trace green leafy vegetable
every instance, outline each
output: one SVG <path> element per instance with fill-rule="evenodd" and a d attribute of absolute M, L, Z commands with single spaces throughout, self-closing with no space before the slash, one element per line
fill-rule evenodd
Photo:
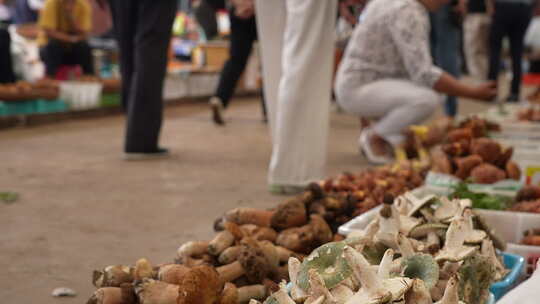
<path fill-rule="evenodd" d="M 483 193 L 479 193 L 470 191 L 466 183 L 460 183 L 454 188 L 454 192 L 450 196 L 450 198 L 466 199 L 470 199 L 473 204 L 473 208 L 485 209 L 494 210 L 503 210 L 508 208 L 511 202 L 511 199 L 507 197 L 499 195 L 494 195 Z"/>

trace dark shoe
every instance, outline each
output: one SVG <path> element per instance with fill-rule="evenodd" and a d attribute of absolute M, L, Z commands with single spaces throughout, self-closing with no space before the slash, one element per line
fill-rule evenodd
<path fill-rule="evenodd" d="M 519 102 L 519 94 L 515 94 L 513 93 L 509 95 L 507 99 L 507 102 L 511 103 L 515 103 Z"/>
<path fill-rule="evenodd" d="M 170 153 L 168 149 L 162 148 L 158 148 L 156 151 L 152 152 L 125 152 L 124 155 L 124 160 L 129 161 L 149 160 L 154 159 L 165 158 L 170 156 Z"/>
<path fill-rule="evenodd" d="M 221 126 L 225 125 L 225 120 L 224 122 L 223 114 L 224 108 L 223 103 L 220 98 L 216 97 L 212 97 L 209 102 L 212 112 L 212 118 L 214 123 Z"/>

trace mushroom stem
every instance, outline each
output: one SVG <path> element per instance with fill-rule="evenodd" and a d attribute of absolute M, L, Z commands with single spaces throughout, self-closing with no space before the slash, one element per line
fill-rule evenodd
<path fill-rule="evenodd" d="M 165 265 L 160 267 L 157 275 L 158 280 L 171 284 L 180 285 L 185 275 L 190 269 L 183 265 L 174 264 Z"/>
<path fill-rule="evenodd" d="M 263 285 L 250 285 L 252 286 L 247 286 L 238 288 L 238 303 L 241 303 L 240 304 L 249 302 L 252 299 L 262 300 L 266 297 L 267 293 L 267 288 Z"/>
<path fill-rule="evenodd" d="M 233 262 L 233 263 L 216 268 L 222 282 L 230 282 L 235 280 L 245 274 L 245 271 L 240 262 L 237 261 Z"/>
<path fill-rule="evenodd" d="M 275 246 L 276 248 L 280 263 L 281 262 L 286 262 L 288 261 L 290 257 L 296 256 L 296 253 L 286 248 L 279 246 Z"/>
<path fill-rule="evenodd" d="M 394 254 L 394 251 L 391 249 L 387 249 L 379 265 L 377 275 L 378 273 L 379 278 L 384 279 L 386 279 L 390 277 L 390 271 L 391 271 Z"/>
<path fill-rule="evenodd" d="M 187 258 L 199 256 L 205 254 L 208 250 L 209 242 L 205 241 L 190 241 L 180 246 L 177 251 L 177 256 L 181 263 L 182 262 Z"/>
<path fill-rule="evenodd" d="M 392 248 L 396 248 L 396 238 L 399 232 L 400 224 L 398 212 L 392 205 L 387 205 L 385 204 L 381 210 L 379 214 L 379 229 L 376 235 L 377 240 L 378 240 L 385 245 Z"/>
<path fill-rule="evenodd" d="M 384 288 L 382 281 L 377 275 L 370 265 L 361 253 L 357 252 L 351 247 L 345 247 L 344 252 L 345 257 L 347 261 L 353 270 L 354 276 L 360 281 L 362 288 L 367 294 L 369 298 L 384 298 L 391 299 L 391 293 Z M 354 296 L 348 301 L 352 303 L 356 302 Z"/>
<path fill-rule="evenodd" d="M 285 285 L 283 284 L 284 283 L 280 284 L 280 290 L 272 295 L 277 301 L 280 304 L 296 304 L 289 296 L 286 289 Z"/>
<path fill-rule="evenodd" d="M 234 262 L 237 258 L 241 251 L 241 246 L 233 246 L 226 249 L 220 254 L 218 258 L 218 262 L 223 265 L 229 264 Z"/>
<path fill-rule="evenodd" d="M 179 293 L 179 286 L 151 279 L 144 279 L 141 284 L 137 285 L 135 288 L 140 304 L 176 304 Z"/>
<path fill-rule="evenodd" d="M 440 302 L 436 303 L 439 304 L 458 304 L 459 302 L 458 289 L 458 281 L 457 276 L 452 276 L 454 277 L 451 277 L 447 284 L 443 297 Z"/>
<path fill-rule="evenodd" d="M 433 254 L 439 251 L 440 249 L 440 239 L 436 232 L 432 230 L 433 231 L 428 232 L 427 237 L 427 248 L 429 252 Z"/>
<path fill-rule="evenodd" d="M 398 236 L 398 247 L 402 256 L 402 257 L 407 258 L 413 256 L 415 253 L 411 241 L 404 235 L 400 233 Z"/>
<path fill-rule="evenodd" d="M 307 296 L 306 292 L 298 286 L 298 275 L 300 271 L 301 263 L 297 258 L 291 257 L 288 261 L 288 265 L 290 281 L 292 283 L 291 294 L 291 295 L 295 301 L 303 302 Z"/>
<path fill-rule="evenodd" d="M 326 287 L 325 282 L 315 269 L 310 269 L 309 272 L 310 294 L 310 298 L 315 300 L 322 296 L 330 303 L 335 303 L 336 301 L 334 297 Z"/>
<path fill-rule="evenodd" d="M 234 235 L 230 232 L 226 230 L 217 234 L 215 238 L 211 241 L 210 242 L 208 246 L 208 252 L 213 255 L 217 256 L 234 243 L 235 239 Z"/>
<path fill-rule="evenodd" d="M 272 217 L 275 212 L 251 208 L 247 208 L 238 208 L 231 210 L 225 214 L 225 219 L 228 221 L 233 222 L 239 225 L 252 224 L 263 227 L 270 227 Z"/>

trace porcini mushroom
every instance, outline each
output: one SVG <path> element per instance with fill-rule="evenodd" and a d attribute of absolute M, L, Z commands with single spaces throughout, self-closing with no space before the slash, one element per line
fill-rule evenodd
<path fill-rule="evenodd" d="M 260 248 L 251 244 L 242 243 L 242 249 L 236 261 L 230 264 L 219 267 L 216 269 L 219 273 L 220 277 L 223 282 L 230 282 L 244 275 L 245 275 L 250 283 L 260 283 L 267 275 L 269 271 L 268 262 L 264 254 Z"/>
<path fill-rule="evenodd" d="M 225 230 L 218 233 L 213 240 L 210 241 L 208 245 L 208 252 L 213 255 L 215 256 L 219 256 L 224 250 L 228 248 L 233 244 L 235 240 L 235 236 L 230 232 L 227 230 Z"/>
<path fill-rule="evenodd" d="M 257 226 L 266 227 L 270 227 L 272 217 L 274 213 L 273 211 L 260 210 L 260 209 L 241 207 L 243 208 L 236 208 L 226 213 L 224 217 L 226 221 L 230 221 L 239 225 L 249 224 L 253 224 Z"/>
<path fill-rule="evenodd" d="M 135 286 L 135 290 L 139 300 L 139 304 L 177 304 L 178 293 L 180 288 L 178 285 L 170 284 L 163 282 L 147 278 L 145 278 Z"/>
<path fill-rule="evenodd" d="M 134 268 L 133 277 L 135 281 L 140 281 L 146 278 L 155 278 L 155 277 L 157 273 L 156 272 L 148 260 L 144 258 L 142 258 L 137 261 Z"/>
<path fill-rule="evenodd" d="M 204 254 L 206 254 L 208 251 L 209 242 L 205 241 L 190 241 L 180 246 L 177 251 L 177 262 L 184 264 L 190 264 L 191 260 L 199 258 Z"/>
<path fill-rule="evenodd" d="M 191 269 L 183 265 L 175 264 L 169 264 L 160 267 L 158 271 L 157 276 L 158 280 L 171 284 L 180 285 L 184 277 Z"/>
<path fill-rule="evenodd" d="M 131 283 L 133 280 L 133 268 L 127 266 L 119 265 L 112 266 L 108 266 L 101 270 L 94 270 L 93 275 L 92 282 L 94 286 L 98 288 L 105 287 L 119 287 L 123 283 Z"/>
<path fill-rule="evenodd" d="M 214 268 L 209 266 L 199 266 L 192 269 L 185 275 L 177 292 L 177 304 L 213 304 L 217 303 L 221 296 L 224 284 L 220 279 L 218 274 Z"/>

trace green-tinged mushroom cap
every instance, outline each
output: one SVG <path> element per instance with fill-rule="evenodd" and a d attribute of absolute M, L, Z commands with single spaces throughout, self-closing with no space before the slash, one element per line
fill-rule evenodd
<path fill-rule="evenodd" d="M 373 242 L 375 243 L 371 243 L 367 244 L 363 247 L 362 254 L 371 265 L 379 265 L 384 256 L 384 255 L 386 251 L 389 247 L 388 247 L 383 244 L 379 242 Z"/>
<path fill-rule="evenodd" d="M 461 300 L 469 304 L 484 304 L 489 295 L 489 287 L 494 282 L 495 274 L 495 268 L 488 257 L 485 257 L 478 254 L 465 260 L 458 272 L 459 278 L 459 292 Z"/>
<path fill-rule="evenodd" d="M 327 288 L 330 289 L 336 286 L 344 280 L 351 276 L 352 271 L 347 262 L 343 257 L 343 250 L 346 245 L 344 242 L 335 242 L 326 244 L 318 248 L 306 258 L 303 262 L 298 275 L 298 285 L 303 289 L 307 291 L 310 289 L 309 278 L 309 270 L 314 269 L 323 279 Z"/>
<path fill-rule="evenodd" d="M 409 278 L 416 279 L 414 278 L 421 279 L 424 283 L 429 290 L 435 286 L 439 279 L 439 267 L 437 263 L 434 258 L 430 255 L 424 254 L 418 254 L 408 258 L 406 258 L 402 261 L 403 275 Z"/>

